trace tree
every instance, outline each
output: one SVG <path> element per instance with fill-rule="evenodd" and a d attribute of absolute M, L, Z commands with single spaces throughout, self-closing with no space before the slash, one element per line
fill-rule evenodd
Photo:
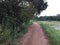
<path fill-rule="evenodd" d="M 3 32 L 8 30 L 11 36 L 15 36 L 15 34 L 16 34 L 22 31 L 21 29 L 22 24 L 27 22 L 34 17 L 34 14 L 37 11 L 38 12 L 38 15 L 41 11 L 45 10 L 47 8 L 47 2 L 44 2 L 43 0 L 4 0 L 0 2 L 0 23 L 2 27 L 2 30 L 1 33 L 3 33 Z M 4 38 L 4 39 L 6 39 Z M 13 37 L 14 38 L 14 37 Z M 1 38 L 2 39 L 2 38 Z M 6 41 L 6 40 L 5 41 Z"/>

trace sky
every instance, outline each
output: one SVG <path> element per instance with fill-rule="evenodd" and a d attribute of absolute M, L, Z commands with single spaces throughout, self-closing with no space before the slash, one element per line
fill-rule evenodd
<path fill-rule="evenodd" d="M 60 3 L 60 0 L 47 0 L 48 4 L 48 5 L 47 9 L 42 12 L 41 12 L 40 16 L 53 16 L 57 14 L 60 14 L 60 5 L 59 7 Z"/>

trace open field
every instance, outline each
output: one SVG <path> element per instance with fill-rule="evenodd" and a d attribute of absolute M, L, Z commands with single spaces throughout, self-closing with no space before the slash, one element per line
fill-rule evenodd
<path fill-rule="evenodd" d="M 41 22 L 41 23 L 45 23 L 51 25 L 55 25 L 60 24 L 60 21 L 38 21 L 38 23 Z"/>
<path fill-rule="evenodd" d="M 60 45 L 60 30 L 56 30 L 54 27 L 54 26 L 59 25 L 60 25 L 60 21 L 38 21 L 38 24 L 39 22 L 46 33 L 49 38 L 51 45 Z"/>

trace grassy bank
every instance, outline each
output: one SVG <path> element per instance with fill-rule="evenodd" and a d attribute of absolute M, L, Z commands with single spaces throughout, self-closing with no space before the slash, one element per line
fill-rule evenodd
<path fill-rule="evenodd" d="M 17 32 L 17 30 L 12 31 L 12 30 L 8 28 L 9 29 L 6 28 L 3 32 L 1 28 L 0 29 L 0 45 L 15 45 L 17 39 L 22 37 L 27 31 L 26 27 L 28 26 L 25 24 L 20 27 L 21 29 L 20 30 L 22 31 Z M 0 27 L 1 27 L 1 26 L 0 25 Z"/>
<path fill-rule="evenodd" d="M 59 24 L 59 22 L 55 22 L 55 21 L 54 22 L 48 22 L 48 21 L 47 22 L 45 21 L 45 22 L 40 22 L 40 23 L 45 32 L 45 31 L 50 40 L 51 45 L 60 45 L 60 31 L 55 29 L 53 27 L 55 25 Z M 54 22 L 55 22 L 55 23 Z"/>
<path fill-rule="evenodd" d="M 17 33 L 17 30 L 14 30 L 13 32 L 11 29 L 7 28 L 3 31 L 2 32 L 1 25 L 0 26 L 0 45 L 16 45 L 16 41 L 17 39 L 22 37 L 27 31 L 27 27 L 32 24 L 32 19 L 31 21 L 26 24 L 27 23 L 23 23 L 21 27 L 19 27 L 20 32 L 19 30 Z M 12 31 L 12 33 L 10 32 Z"/>

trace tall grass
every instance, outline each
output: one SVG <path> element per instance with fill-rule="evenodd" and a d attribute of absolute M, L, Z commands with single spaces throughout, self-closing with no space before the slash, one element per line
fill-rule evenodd
<path fill-rule="evenodd" d="M 60 31 L 58 30 L 56 30 L 46 23 L 41 23 L 42 28 L 43 28 L 47 35 L 50 40 L 49 40 L 51 44 L 52 45 L 60 45 Z"/>
<path fill-rule="evenodd" d="M 1 29 L 0 27 L 0 45 L 9 45 L 10 44 L 11 45 L 15 45 L 15 43 L 16 39 L 23 36 L 23 34 L 24 34 L 28 31 L 26 29 L 27 25 L 23 24 L 25 25 L 22 25 L 20 28 L 22 29 L 18 29 L 21 31 L 17 32 L 17 30 L 14 30 L 13 34 L 12 32 L 11 34 L 11 30 L 6 28 L 3 32 Z M 7 44 L 5 44 L 6 42 Z"/>
<path fill-rule="evenodd" d="M 5 30 L 2 30 L 2 28 L 1 28 L 2 26 L 0 25 L 0 45 L 16 45 L 16 41 L 18 38 L 21 38 L 28 31 L 27 28 L 28 26 L 32 24 L 33 20 L 30 20 L 28 23 L 23 23 L 21 27 L 18 27 L 18 30 L 14 29 L 14 31 L 12 31 L 13 29 L 12 28 L 11 29 L 8 27 Z M 18 30 L 19 30 L 19 31 Z M 17 31 L 18 31 L 18 32 Z M 11 32 L 12 32 L 12 33 Z"/>

